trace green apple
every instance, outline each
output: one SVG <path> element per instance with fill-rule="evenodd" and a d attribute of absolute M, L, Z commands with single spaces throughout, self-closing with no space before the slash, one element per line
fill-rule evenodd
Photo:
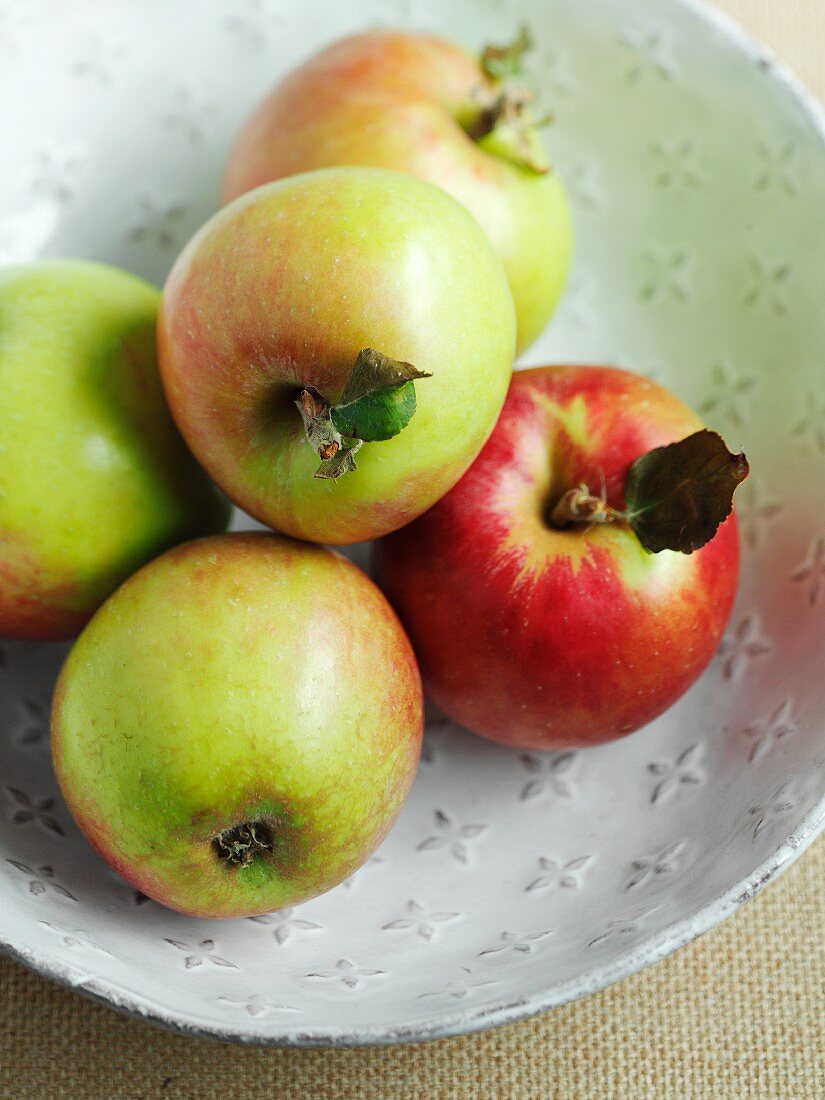
<path fill-rule="evenodd" d="M 300 172 L 336 165 L 365 165 L 400 170 L 443 187 L 471 211 L 490 238 L 505 267 L 517 309 L 519 350 L 534 340 L 550 318 L 566 280 L 572 248 L 572 226 L 567 198 L 559 174 L 551 170 L 518 76 L 520 56 L 531 44 L 525 31 L 509 48 L 488 47 L 479 59 L 442 38 L 420 33 L 376 29 L 339 40 L 304 62 L 272 90 L 243 127 L 227 164 L 223 192 L 227 201 L 263 183 Z"/>
<path fill-rule="evenodd" d="M 255 915 L 305 900 L 338 884 L 365 860 L 389 830 L 410 787 L 419 758 L 423 721 L 422 686 L 412 649 L 392 609 L 372 581 L 349 561 L 329 550 L 265 533 L 215 536 L 174 548 L 138 572 L 103 605 L 75 644 L 59 677 L 53 709 L 51 742 L 56 773 L 71 813 L 94 847 L 129 883 L 166 906 L 205 918 Z"/>
<path fill-rule="evenodd" d="M 166 283 L 158 330 L 161 373 L 173 415 L 198 460 L 233 501 L 263 523 L 294 537 L 335 544 L 365 541 L 402 526 L 434 504 L 462 476 L 491 432 L 508 390 L 515 344 L 514 305 L 501 264 L 480 227 L 462 206 L 441 189 L 401 173 L 370 168 L 333 168 L 291 177 L 242 196 L 208 221 L 180 254 Z M 355 453 L 350 436 L 359 428 L 338 421 L 339 434 L 318 439 L 308 424 L 316 410 L 375 412 L 381 392 L 350 403 L 359 386 L 355 368 L 365 365 L 368 377 L 380 356 L 389 358 L 389 377 L 418 378 L 388 392 L 389 412 L 404 411 L 408 424 L 396 434 L 360 429 L 365 443 Z M 353 457 L 351 465 L 325 470 L 333 458 Z"/>
<path fill-rule="evenodd" d="M 182 540 L 224 529 L 229 509 L 185 447 L 168 412 L 158 374 L 154 343 L 159 291 L 138 278 L 108 266 L 78 261 L 46 261 L 0 269 L 0 630 L 0 636 L 47 640 L 73 636 L 121 581 L 155 554 Z"/>

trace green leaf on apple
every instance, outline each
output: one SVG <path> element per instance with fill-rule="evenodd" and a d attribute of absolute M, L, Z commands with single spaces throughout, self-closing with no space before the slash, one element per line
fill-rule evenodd
<path fill-rule="evenodd" d="M 676 443 L 656 448 L 639 457 L 630 468 L 626 489 L 626 519 L 646 550 L 653 553 L 668 549 L 690 554 L 708 542 L 731 511 L 733 494 L 737 486 L 748 476 L 749 468 L 745 455 L 732 453 L 717 433 L 704 428 Z"/>
<path fill-rule="evenodd" d="M 331 409 L 332 423 L 341 436 L 368 442 L 384 441 L 392 438 L 407 426 L 416 410 L 416 398 L 414 380 L 431 376 L 409 363 L 393 359 L 373 349 L 363 349 L 358 356 L 352 372 L 342 394 L 340 402 Z"/>
<path fill-rule="evenodd" d="M 480 66 L 485 76 L 491 81 L 500 82 L 521 74 L 523 70 L 523 56 L 533 47 L 533 40 L 529 27 L 525 24 L 520 27 L 517 37 L 510 43 L 500 46 L 489 44 L 485 46 L 480 57 Z"/>
<path fill-rule="evenodd" d="M 374 349 L 366 348 L 359 352 L 351 373 L 336 408 L 350 404 L 362 398 L 390 388 L 400 386 L 408 382 L 431 376 L 430 372 L 424 372 L 407 362 L 393 359 Z"/>
<path fill-rule="evenodd" d="M 394 437 L 408 424 L 416 409 L 416 396 L 413 382 L 408 382 L 401 385 L 369 394 L 347 405 L 334 407 L 331 414 L 333 423 L 338 431 L 343 435 L 360 439 L 366 442 L 382 441 Z"/>
<path fill-rule="evenodd" d="M 391 439 L 406 427 L 416 411 L 415 380 L 431 377 L 430 373 L 419 370 L 410 363 L 394 359 L 368 347 L 359 352 L 338 404 L 330 405 L 318 390 L 310 385 L 301 390 L 295 403 L 301 413 L 307 440 L 322 460 L 314 476 L 323 479 L 334 479 L 357 469 L 354 455 L 364 442 L 377 442 Z"/>

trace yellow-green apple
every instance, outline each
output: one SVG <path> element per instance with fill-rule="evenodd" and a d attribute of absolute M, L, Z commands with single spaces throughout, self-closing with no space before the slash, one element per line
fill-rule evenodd
<path fill-rule="evenodd" d="M 511 79 L 527 39 L 518 40 L 511 49 L 488 48 L 480 59 L 433 35 L 375 30 L 338 41 L 304 63 L 277 85 L 245 125 L 230 156 L 224 182 L 224 197 L 230 199 L 269 180 L 332 165 L 364 165 L 401 170 L 444 188 L 470 210 L 488 234 L 504 264 L 516 304 L 519 349 L 529 344 L 547 323 L 563 287 L 570 262 L 572 230 L 568 205 L 559 175 L 548 170 L 546 154 L 530 117 L 523 89 Z"/>
<path fill-rule="evenodd" d="M 134 575 L 105 603 L 78 639 L 60 674 L 52 713 L 52 750 L 57 776 L 71 813 L 93 846 L 126 880 L 153 899 L 180 911 L 207 918 L 255 915 L 310 898 L 341 882 L 367 858 L 391 827 L 410 786 L 419 757 L 423 718 L 420 677 L 411 647 L 393 611 L 372 580 L 333 551 L 269 534 L 247 533 L 200 539 L 169 551 Z"/>
<path fill-rule="evenodd" d="M 744 456 L 731 456 L 718 436 L 704 429 L 696 415 L 670 392 L 641 377 L 614 368 L 554 367 L 516 372 L 497 428 L 476 462 L 451 492 L 422 518 L 378 544 L 377 575 L 407 629 L 419 659 L 426 689 L 445 712 L 472 731 L 513 746 L 538 750 L 588 746 L 625 735 L 658 716 L 684 692 L 712 658 L 730 613 L 738 578 L 738 536 L 730 501 L 734 487 L 748 472 Z"/>
<path fill-rule="evenodd" d="M 219 212 L 194 236 L 177 260 L 166 284 L 159 326 L 160 368 L 172 411 L 193 452 L 229 497 L 261 522 L 294 537 L 337 544 L 367 540 L 397 528 L 427 509 L 457 481 L 489 436 L 506 395 L 514 351 L 514 307 L 501 264 L 479 226 L 455 200 L 434 186 L 388 170 L 344 167 L 291 177 L 249 192 Z"/>
<path fill-rule="evenodd" d="M 158 375 L 154 336 L 160 292 L 137 277 L 104 265 L 78 261 L 43 261 L 0 269 L 0 636 L 48 641 L 75 635 L 113 589 L 139 566 L 176 542 L 225 529 L 229 508 L 187 450 L 169 414 Z"/>

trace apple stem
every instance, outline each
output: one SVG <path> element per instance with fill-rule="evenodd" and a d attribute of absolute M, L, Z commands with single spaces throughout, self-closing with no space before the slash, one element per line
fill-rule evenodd
<path fill-rule="evenodd" d="M 626 519 L 625 513 L 608 505 L 604 498 L 591 494 L 587 486 L 582 484 L 566 492 L 557 503 L 550 514 L 549 522 L 552 527 L 563 529 L 575 523 L 582 524 L 607 524 Z"/>
<path fill-rule="evenodd" d="M 710 541 L 732 510 L 734 489 L 748 476 L 749 466 L 745 453 L 731 454 L 721 436 L 707 429 L 701 429 L 681 440 L 655 448 L 639 456 L 630 466 L 625 487 L 626 510 L 615 509 L 607 503 L 604 476 L 601 496 L 592 495 L 585 483 L 566 491 L 549 514 L 548 524 L 562 530 L 572 524 L 596 525 L 620 522 L 627 525 L 649 554 L 667 550 L 690 554 Z"/>
<path fill-rule="evenodd" d="M 482 53 L 479 62 L 484 80 L 475 90 L 474 96 L 480 108 L 475 124 L 467 128 L 468 135 L 476 142 L 496 132 L 500 135 L 502 147 L 509 149 L 504 155 L 515 163 L 539 175 L 549 173 L 549 168 L 536 146 L 532 131 L 553 121 L 552 113 L 548 113 L 538 118 L 533 117 L 530 110 L 535 98 L 534 93 L 520 79 L 523 73 L 522 58 L 532 47 L 533 41 L 528 27 L 522 25 L 516 40 L 503 46 L 487 45 Z"/>

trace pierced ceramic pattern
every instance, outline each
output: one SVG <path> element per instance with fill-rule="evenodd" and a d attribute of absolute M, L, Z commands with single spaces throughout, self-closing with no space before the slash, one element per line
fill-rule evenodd
<path fill-rule="evenodd" d="M 432 714 L 419 776 L 396 828 L 376 855 L 348 882 L 312 903 L 253 920 L 203 922 L 170 913 L 125 885 L 94 855 L 72 824 L 57 791 L 48 756 L 48 701 L 63 649 L 12 644 L 0 646 L 0 938 L 9 952 L 46 974 L 129 1011 L 184 1029 L 255 1042 L 318 1043 L 387 1042 L 480 1029 L 582 996 L 657 959 L 721 919 L 792 859 L 821 828 L 824 808 L 825 454 L 825 154 L 821 116 L 784 72 L 723 20 L 684 0 L 368 0 L 322 7 L 285 0 L 201 0 L 184 3 L 100 4 L 0 0 L 0 145 L 15 152 L 0 178 L 0 261 L 73 254 L 114 262 L 161 283 L 180 245 L 215 208 L 227 145 L 246 114 L 278 74 L 334 36 L 364 26 L 401 25 L 442 31 L 475 48 L 528 20 L 538 38 L 532 72 L 557 120 L 546 141 L 573 197 L 578 230 L 577 262 L 559 316 L 525 361 L 616 361 L 671 386 L 748 453 L 755 473 L 740 495 L 744 558 L 742 589 L 724 643 L 706 675 L 669 714 L 624 742 L 572 754 L 517 753 L 482 742 Z"/>

